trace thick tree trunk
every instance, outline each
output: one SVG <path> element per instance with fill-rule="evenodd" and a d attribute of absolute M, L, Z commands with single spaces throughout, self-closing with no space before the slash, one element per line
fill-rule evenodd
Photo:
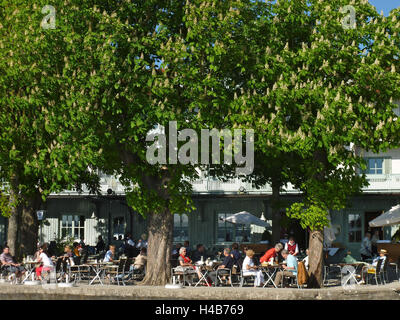
<path fill-rule="evenodd" d="M 145 285 L 165 285 L 170 281 L 171 271 L 171 263 L 170 263 L 173 238 L 173 214 L 167 209 L 163 212 L 157 213 L 153 213 L 148 216 L 148 246 L 147 257 L 146 276 L 140 284 Z"/>
<path fill-rule="evenodd" d="M 272 185 L 272 196 L 271 200 L 272 218 L 272 241 L 271 245 L 275 245 L 280 239 L 281 223 L 280 202 L 280 190 L 281 184 L 278 182 L 274 182 L 273 180 Z"/>
<path fill-rule="evenodd" d="M 37 249 L 38 231 L 38 220 L 36 211 L 41 208 L 42 200 L 39 193 L 37 193 L 34 195 L 26 198 L 22 205 L 20 231 L 21 235 L 20 252 L 20 256 L 25 255 L 33 255 Z"/>
<path fill-rule="evenodd" d="M 9 246 L 11 255 L 16 256 L 14 257 L 19 257 L 20 250 L 19 249 L 19 235 L 20 215 L 20 211 L 19 207 L 16 207 L 12 206 L 12 213 L 10 217 L 8 218 L 7 239 L 7 245 Z M 15 202 L 15 193 L 13 189 L 10 189 L 10 196 L 9 200 L 11 204 Z"/>
<path fill-rule="evenodd" d="M 321 288 L 323 285 L 322 277 L 323 275 L 323 231 L 311 231 L 309 241 L 309 274 L 310 276 L 307 285 L 308 288 Z"/>

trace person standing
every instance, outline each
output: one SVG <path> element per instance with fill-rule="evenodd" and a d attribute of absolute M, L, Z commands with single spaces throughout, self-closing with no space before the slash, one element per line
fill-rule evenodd
<path fill-rule="evenodd" d="M 295 241 L 294 237 L 292 235 L 289 239 L 289 240 L 285 245 L 284 249 L 288 251 L 291 255 L 296 256 L 299 252 L 298 244 Z"/>
<path fill-rule="evenodd" d="M 365 235 L 365 236 L 361 243 L 360 253 L 362 261 L 364 261 L 371 258 L 372 256 L 372 248 L 371 237 L 371 233 L 367 232 Z"/>

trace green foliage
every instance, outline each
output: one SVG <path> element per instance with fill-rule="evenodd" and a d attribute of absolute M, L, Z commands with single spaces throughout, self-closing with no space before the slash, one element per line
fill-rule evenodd
<path fill-rule="evenodd" d="M 400 124 L 394 111 L 397 106 L 394 102 L 400 98 L 399 56 L 400 52 L 399 27 L 399 9 L 393 10 L 388 17 L 382 16 L 365 0 L 353 4 L 356 10 L 357 29 L 344 29 L 342 23 L 343 15 L 339 9 L 350 3 L 340 0 L 328 1 L 308 0 L 271 2 L 266 16 L 256 22 L 258 30 L 268 30 L 268 33 L 259 32 L 249 36 L 247 47 L 241 59 L 247 62 L 243 70 L 243 80 L 236 94 L 239 107 L 234 120 L 241 124 L 250 123 L 256 132 L 256 170 L 248 180 L 259 186 L 268 182 L 283 186 L 289 182 L 304 193 L 306 198 L 312 198 L 313 202 L 306 201 L 305 207 L 315 208 L 314 212 L 319 212 L 317 208 L 342 209 L 350 196 L 359 192 L 367 183 L 365 176 L 359 174 L 359 168 L 365 167 L 360 149 L 378 153 L 399 146 Z"/>
<path fill-rule="evenodd" d="M 0 211 L 1 215 L 7 218 L 11 216 L 13 208 L 15 208 L 16 204 L 17 203 L 12 203 L 7 195 L 7 193 L 6 189 L 0 191 Z"/>
<path fill-rule="evenodd" d="M 397 106 L 392 102 L 400 97 L 399 54 L 399 9 L 392 11 L 388 19 L 379 15 L 366 0 L 356 3 L 357 28 L 345 30 L 341 23 L 343 16 L 339 9 L 349 3 L 344 0 L 321 1 L 317 0 L 245 1 L 218 0 L 202 1 L 108 1 L 56 0 L 51 3 L 56 9 L 56 29 L 43 30 L 39 25 L 43 17 L 41 9 L 48 1 L 42 0 L 30 4 L 20 0 L 10 3 L 1 0 L 0 51 L 0 176 L 7 181 L 17 178 L 16 191 L 25 194 L 38 189 L 45 198 L 49 193 L 89 185 L 95 192 L 99 184 L 95 173 L 86 168 L 101 168 L 104 172 L 118 175 L 126 188 L 128 203 L 142 215 L 167 209 L 174 213 L 192 210 L 190 181 L 198 177 L 199 162 L 189 165 L 174 164 L 151 165 L 146 162 L 146 133 L 158 124 L 167 127 L 169 121 L 177 121 L 179 129 L 230 128 L 253 128 L 256 132 L 256 172 L 245 178 L 259 186 L 275 180 L 280 186 L 290 182 L 316 201 L 321 208 L 342 208 L 348 196 L 360 190 L 366 181 L 356 172 L 362 161 L 361 155 L 346 147 L 352 143 L 365 150 L 379 152 L 398 145 L 400 129 L 393 110 Z M 225 177 L 231 175 L 234 167 L 219 165 L 214 172 Z"/>
<path fill-rule="evenodd" d="M 78 13 L 62 1 L 56 1 L 51 4 L 61 10 L 57 10 L 56 29 L 41 29 L 40 24 L 44 16 L 40 10 L 46 5 L 47 1 L 39 1 L 29 4 L 23 1 L 14 1 L 2 7 L 2 14 L 5 18 L 0 21 L 0 165 L 0 178 L 10 183 L 16 194 L 27 196 L 39 191 L 44 201 L 51 192 L 59 192 L 66 189 L 80 189 L 84 183 L 95 192 L 99 186 L 94 172 L 88 172 L 88 167 L 97 165 L 99 147 L 96 138 L 90 125 L 91 118 L 87 116 L 88 105 L 82 106 L 88 101 L 85 97 L 85 90 L 80 89 L 79 94 L 73 90 L 76 83 L 82 81 L 79 69 L 79 59 L 83 59 L 79 53 L 71 55 L 75 48 L 71 45 L 76 38 L 73 26 L 68 26 L 68 19 Z"/>
<path fill-rule="evenodd" d="M 73 249 L 73 243 L 75 242 L 75 238 L 73 237 L 67 237 L 63 238 L 59 237 L 53 240 L 56 242 L 56 255 L 59 256 L 63 254 L 65 246 L 69 245 L 72 251 Z"/>
<path fill-rule="evenodd" d="M 307 204 L 298 202 L 293 204 L 288 208 L 286 212 L 287 216 L 291 218 L 298 219 L 300 224 L 303 229 L 309 229 L 312 231 L 323 230 L 323 228 L 329 226 L 329 221 L 327 217 L 328 215 L 328 211 L 326 207 L 321 206 L 321 204 L 313 203 Z"/>

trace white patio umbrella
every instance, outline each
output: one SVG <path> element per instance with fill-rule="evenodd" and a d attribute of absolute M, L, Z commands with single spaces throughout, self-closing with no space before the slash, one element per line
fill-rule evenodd
<path fill-rule="evenodd" d="M 385 212 L 376 218 L 369 222 L 369 226 L 372 227 L 379 227 L 400 224 L 400 205 L 395 205 L 397 206 L 392 207 L 389 211 Z"/>
<path fill-rule="evenodd" d="M 270 224 L 265 221 L 262 220 L 257 217 L 246 211 L 242 211 L 226 218 L 222 218 L 222 220 L 232 223 L 236 224 L 249 225 L 256 225 L 264 227 L 270 227 Z"/>

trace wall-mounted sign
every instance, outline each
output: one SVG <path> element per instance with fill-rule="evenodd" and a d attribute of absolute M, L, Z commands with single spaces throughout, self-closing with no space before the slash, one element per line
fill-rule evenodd
<path fill-rule="evenodd" d="M 37 217 L 40 222 L 41 219 L 42 221 L 45 213 L 45 210 L 38 210 L 37 213 Z"/>

